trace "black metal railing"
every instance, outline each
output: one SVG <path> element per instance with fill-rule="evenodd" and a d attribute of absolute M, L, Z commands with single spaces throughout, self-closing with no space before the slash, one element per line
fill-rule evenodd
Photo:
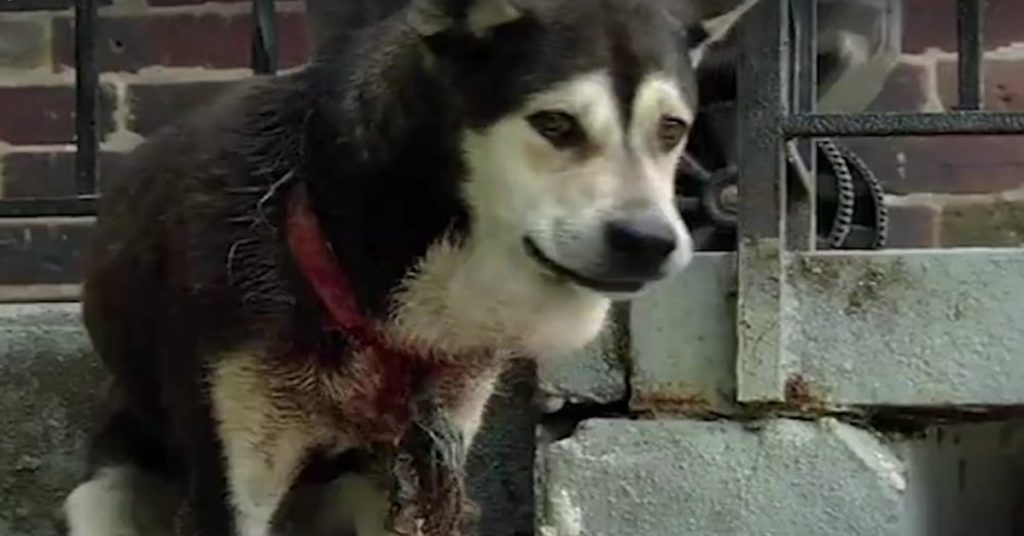
<path fill-rule="evenodd" d="M 787 223 L 784 210 L 791 196 L 786 195 L 785 145 L 791 141 L 825 136 L 848 137 L 971 135 L 1001 135 L 1024 134 L 1024 113 L 983 111 L 982 84 L 983 49 L 981 31 L 984 18 L 984 0 L 958 0 L 959 100 L 958 110 L 942 113 L 907 112 L 875 113 L 817 113 L 813 110 L 816 85 L 813 63 L 816 56 L 816 3 L 808 0 L 764 0 L 750 18 L 758 23 L 745 25 L 742 33 L 744 49 L 738 75 L 740 115 L 746 123 L 740 134 L 740 187 L 741 191 L 740 234 L 748 242 L 766 238 L 780 239 Z M 802 196 L 806 203 L 814 203 L 814 196 Z M 811 160 L 814 152 L 803 151 Z"/>
<path fill-rule="evenodd" d="M 958 0 L 957 13 L 958 49 L 959 100 L 958 107 L 963 110 L 980 110 L 983 106 L 983 46 L 984 0 Z"/>
<path fill-rule="evenodd" d="M 738 109 L 745 126 L 739 133 L 738 305 L 739 399 L 749 401 L 776 400 L 780 389 L 772 371 L 782 370 L 782 295 L 786 274 L 784 262 L 786 251 L 814 250 L 813 231 L 814 195 L 796 195 L 786 173 L 787 144 L 819 137 L 982 135 L 1024 134 L 1024 113 L 996 113 L 983 110 L 982 88 L 984 0 L 958 0 L 959 103 L 956 111 L 941 113 L 853 113 L 821 114 L 812 110 L 817 81 L 807 66 L 817 56 L 814 35 L 816 23 L 815 2 L 807 0 L 762 0 L 742 30 L 742 58 L 738 73 Z M 813 168 L 814 151 L 800 151 L 811 160 L 800 167 Z"/>
<path fill-rule="evenodd" d="M 98 171 L 98 156 L 99 144 L 97 126 L 99 82 L 96 52 L 97 0 L 77 0 L 75 7 L 75 40 L 76 122 L 75 129 L 77 146 L 75 191 L 78 196 L 92 196 L 96 191 L 96 178 Z"/>
<path fill-rule="evenodd" d="M 97 54 L 97 37 L 101 30 L 98 12 L 99 0 L 75 0 L 75 89 L 76 93 L 75 134 L 76 146 L 74 195 L 62 197 L 0 199 L 0 218 L 62 216 L 89 216 L 95 214 L 98 192 L 98 175 L 99 139 L 98 122 L 99 68 Z M 262 74 L 275 72 L 277 63 L 276 26 L 274 0 L 253 0 L 252 68 L 254 72 Z"/>

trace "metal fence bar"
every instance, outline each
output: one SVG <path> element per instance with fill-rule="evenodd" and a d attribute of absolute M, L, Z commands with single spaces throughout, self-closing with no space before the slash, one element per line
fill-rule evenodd
<path fill-rule="evenodd" d="M 98 24 L 98 0 L 76 0 L 75 5 L 74 33 L 75 87 L 75 138 L 76 144 L 74 185 L 77 196 L 54 198 L 0 199 L 0 218 L 67 216 L 87 216 L 95 214 L 95 195 L 97 188 L 99 137 L 98 131 L 99 79 L 96 49 L 96 36 Z"/>
<path fill-rule="evenodd" d="M 799 0 L 791 0 L 791 8 L 793 16 L 795 42 L 792 44 L 796 54 L 796 62 L 791 65 L 796 83 L 794 87 L 794 99 L 796 106 L 795 112 L 800 113 L 811 112 L 815 109 L 817 101 L 817 52 L 818 24 L 817 1 Z"/>
<path fill-rule="evenodd" d="M 75 185 L 77 194 L 93 194 L 96 190 L 96 179 L 98 171 L 98 155 L 99 144 L 97 128 L 97 115 L 99 84 L 95 40 L 96 28 L 98 23 L 97 6 L 98 0 L 75 0 L 75 22 L 76 136 L 76 176 Z"/>
<path fill-rule="evenodd" d="M 276 15 L 274 0 L 253 0 L 252 4 L 254 25 L 252 39 L 252 67 L 254 72 L 258 74 L 271 74 L 277 71 L 277 50 Z"/>
<path fill-rule="evenodd" d="M 840 137 L 863 136 L 868 137 L 891 136 L 985 135 L 1003 135 L 1024 134 L 1024 112 L 975 112 L 960 111 L 941 113 L 902 113 L 808 114 L 792 115 L 785 118 L 781 124 L 782 131 L 787 138 L 836 136 Z"/>
<path fill-rule="evenodd" d="M 799 171 L 789 177 L 790 184 L 796 186 L 788 197 L 786 237 L 787 249 L 796 250 L 813 250 L 816 245 L 816 162 L 815 139 L 801 139 L 793 141 L 795 145 L 789 153 L 794 169 Z M 813 112 L 816 106 L 818 94 L 817 79 L 817 1 L 790 0 L 790 9 L 792 16 L 791 35 L 792 71 L 791 86 L 793 111 L 798 113 Z"/>
<path fill-rule="evenodd" d="M 957 0 L 957 28 L 959 44 L 958 49 L 958 68 L 959 110 L 980 110 L 983 106 L 984 91 L 983 86 L 983 31 L 985 4 L 985 0 Z"/>
<path fill-rule="evenodd" d="M 784 389 L 780 324 L 782 276 L 782 252 L 784 248 L 786 184 L 784 151 L 785 143 L 779 126 L 787 111 L 790 98 L 790 52 L 788 13 L 789 0 L 765 0 L 757 5 L 740 33 L 743 48 L 738 73 L 738 115 L 746 121 L 739 136 L 739 212 L 737 324 L 737 395 L 739 400 L 777 400 Z"/>

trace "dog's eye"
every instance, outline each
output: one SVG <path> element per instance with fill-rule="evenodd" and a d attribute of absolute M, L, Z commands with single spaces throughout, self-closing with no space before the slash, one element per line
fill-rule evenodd
<path fill-rule="evenodd" d="M 670 116 L 666 116 L 661 118 L 658 124 L 657 131 L 658 141 L 662 149 L 667 152 L 672 150 L 678 145 L 688 132 L 688 125 L 684 120 Z"/>
<path fill-rule="evenodd" d="M 530 126 L 557 148 L 562 149 L 577 147 L 583 144 L 586 140 L 586 136 L 577 120 L 570 114 L 558 111 L 541 111 L 528 116 L 527 120 Z"/>

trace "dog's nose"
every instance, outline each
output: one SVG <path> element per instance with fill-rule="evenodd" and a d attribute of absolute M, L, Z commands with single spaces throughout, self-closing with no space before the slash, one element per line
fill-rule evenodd
<path fill-rule="evenodd" d="M 678 236 L 671 223 L 657 211 L 648 210 L 607 222 L 605 230 L 607 245 L 616 255 L 629 260 L 629 264 L 639 267 L 641 266 L 656 269 L 673 253 L 677 246 Z"/>

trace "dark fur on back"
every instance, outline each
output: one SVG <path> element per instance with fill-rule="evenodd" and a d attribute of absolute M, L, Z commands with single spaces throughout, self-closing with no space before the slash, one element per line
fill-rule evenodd
<path fill-rule="evenodd" d="M 161 131 L 136 150 L 122 174 L 105 183 L 97 246 L 90 263 L 94 275 L 109 270 L 110 263 L 131 262 L 138 270 L 137 276 L 116 283 L 134 301 L 169 299 L 166 286 L 177 286 L 196 314 L 218 319 L 209 344 L 228 344 L 266 331 L 267 323 L 304 323 L 292 317 L 296 310 L 317 314 L 303 283 L 293 274 L 281 235 L 284 195 L 295 181 L 306 181 L 314 201 L 314 208 L 367 313 L 379 317 L 387 313 L 388 295 L 432 242 L 448 229 L 456 233 L 465 228 L 466 214 L 455 188 L 462 173 L 456 145 L 457 118 L 446 105 L 446 92 L 421 68 L 423 52 L 413 45 L 414 36 L 399 23 L 369 29 L 356 40 L 362 45 L 342 56 L 323 57 L 304 71 L 276 78 L 258 78 L 248 82 L 178 124 Z M 103 285 L 93 276 L 88 286 Z"/>

